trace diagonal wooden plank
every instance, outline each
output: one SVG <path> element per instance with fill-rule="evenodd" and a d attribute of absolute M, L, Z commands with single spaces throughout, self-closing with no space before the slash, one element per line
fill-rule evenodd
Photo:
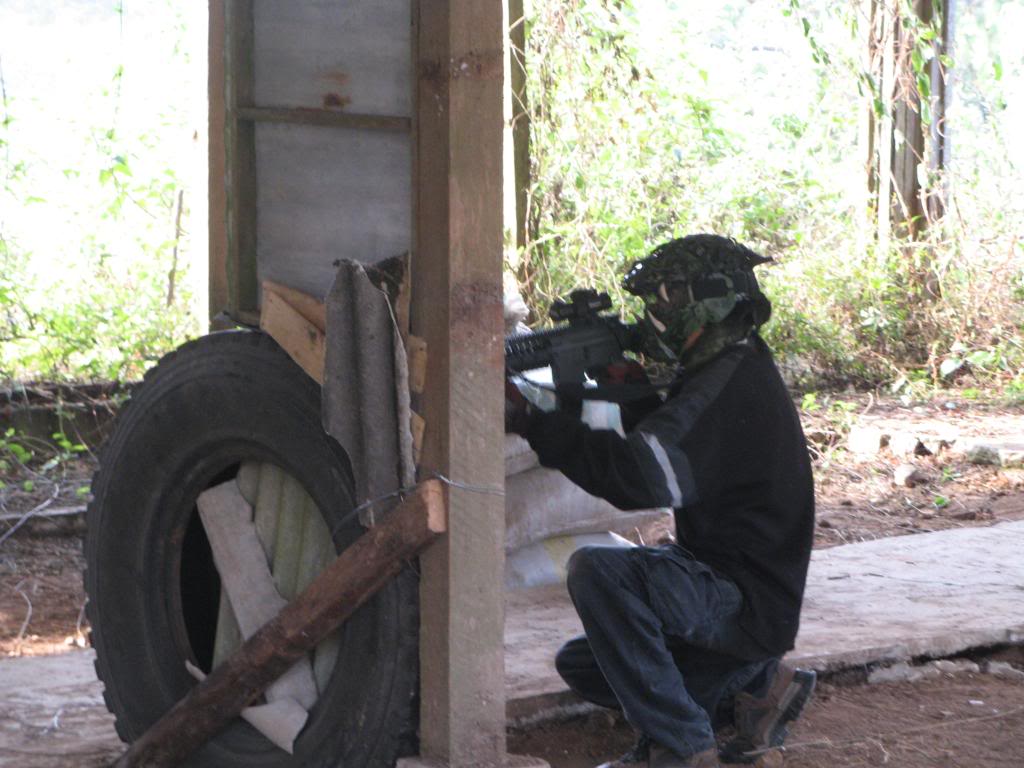
<path fill-rule="evenodd" d="M 280 296 L 272 291 L 264 292 L 260 321 L 260 325 L 292 358 L 304 371 L 318 383 L 323 383 L 326 348 L 325 334 Z"/>
<path fill-rule="evenodd" d="M 270 280 L 263 280 L 264 295 L 268 292 L 276 293 L 301 315 L 322 332 L 326 332 L 326 310 L 324 302 L 310 295 L 295 289 Z"/>

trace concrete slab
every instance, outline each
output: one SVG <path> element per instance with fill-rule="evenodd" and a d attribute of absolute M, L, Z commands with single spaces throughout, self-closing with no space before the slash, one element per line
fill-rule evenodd
<path fill-rule="evenodd" d="M 49 656 L 0 659 L 0 765 L 23 768 L 45 768 L 74 765 L 79 768 L 108 765 L 125 749 L 114 731 L 112 716 L 106 710 L 102 697 L 102 687 L 96 678 L 93 667 L 94 653 L 90 650 Z"/>
<path fill-rule="evenodd" d="M 920 657 L 941 657 L 978 647 L 1024 641 L 1024 525 L 1024 521 L 983 528 L 968 528 L 878 540 L 816 551 L 812 558 L 800 635 L 790 658 L 802 665 L 824 671 Z M 587 708 L 569 693 L 554 669 L 552 657 L 562 642 L 582 630 L 564 587 L 555 586 L 509 593 L 506 605 L 506 686 L 509 722 L 521 725 Z"/>

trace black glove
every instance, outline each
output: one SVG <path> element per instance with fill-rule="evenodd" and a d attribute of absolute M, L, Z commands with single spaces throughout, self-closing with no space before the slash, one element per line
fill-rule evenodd
<path fill-rule="evenodd" d="M 529 425 L 531 406 L 515 384 L 506 379 L 505 384 L 505 432 L 524 435 Z"/>

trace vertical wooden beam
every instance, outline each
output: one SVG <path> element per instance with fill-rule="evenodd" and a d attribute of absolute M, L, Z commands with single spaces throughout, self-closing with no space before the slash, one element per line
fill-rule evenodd
<path fill-rule="evenodd" d="M 254 29 L 252 0 L 225 0 L 225 96 L 227 109 L 225 127 L 227 242 L 225 266 L 229 310 L 234 313 L 256 311 L 258 304 L 256 233 L 256 192 L 255 123 L 239 118 L 238 109 L 253 106 L 253 59 Z"/>
<path fill-rule="evenodd" d="M 504 503 L 500 496 L 478 488 L 502 489 L 504 480 L 501 411 L 503 365 L 501 264 L 502 260 L 503 4 L 473 0 L 422 0 L 416 4 L 416 200 L 411 319 L 414 333 L 424 338 L 430 352 L 421 408 L 427 422 L 420 469 L 425 476 L 439 471 L 457 483 L 470 484 L 478 490 L 449 486 L 449 534 L 422 558 L 421 627 L 421 756 L 456 768 L 503 764 L 505 757 L 505 724 L 503 630 Z"/>
<path fill-rule="evenodd" d="M 225 131 L 226 107 L 225 80 L 225 0 L 209 0 L 208 47 L 208 154 L 209 162 L 208 195 L 209 262 L 208 279 L 208 315 L 211 319 L 228 307 L 227 252 L 227 207 L 225 191 L 226 154 Z"/>

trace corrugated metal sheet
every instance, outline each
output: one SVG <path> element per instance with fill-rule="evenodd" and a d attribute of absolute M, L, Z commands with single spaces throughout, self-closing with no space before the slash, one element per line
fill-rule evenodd
<path fill-rule="evenodd" d="M 239 490 L 252 507 L 257 533 L 270 566 L 276 588 L 284 599 L 290 601 L 308 586 L 312 581 L 336 556 L 328 527 L 314 501 L 296 480 L 278 466 L 269 463 L 247 462 L 240 468 L 237 479 Z M 215 668 L 241 645 L 242 637 L 226 594 L 222 593 L 215 638 L 213 664 Z M 340 641 L 340 634 L 336 632 L 317 646 L 313 654 L 312 663 L 318 690 L 323 691 L 334 668 Z"/>
<path fill-rule="evenodd" d="M 387 506 L 377 508 L 372 505 L 414 481 L 411 439 L 407 439 L 409 431 L 408 376 L 405 357 L 396 320 L 386 294 L 370 280 L 362 265 L 352 262 L 342 262 L 327 301 L 327 345 L 322 413 L 324 430 L 338 441 L 349 455 L 355 479 L 357 504 L 369 506 L 362 520 L 372 524 L 374 513 L 385 511 Z"/>

